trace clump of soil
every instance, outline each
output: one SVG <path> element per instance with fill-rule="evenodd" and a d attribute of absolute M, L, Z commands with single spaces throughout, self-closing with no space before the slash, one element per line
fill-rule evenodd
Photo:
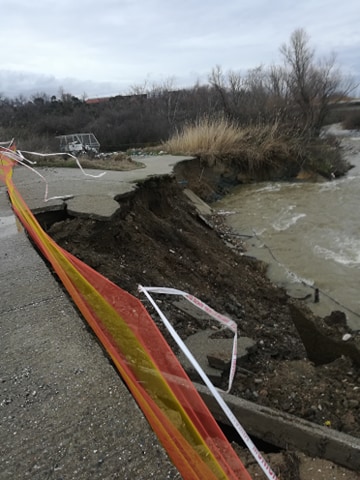
<path fill-rule="evenodd" d="M 70 218 L 52 225 L 48 232 L 59 244 L 127 291 L 138 297 L 138 285 L 174 287 L 191 293 L 237 322 L 239 334 L 253 339 L 255 343 L 248 356 L 240 361 L 231 393 L 260 404 L 272 407 L 355 436 L 360 436 L 360 410 L 359 391 L 360 369 L 349 358 L 340 357 L 330 363 L 316 366 L 308 360 L 304 346 L 291 318 L 289 307 L 290 300 L 285 292 L 268 281 L 263 264 L 242 254 L 242 245 L 229 235 L 220 218 L 214 218 L 204 222 L 188 202 L 179 185 L 172 177 L 151 178 L 142 184 L 135 193 L 118 199 L 121 207 L 115 217 L 107 222 L 81 218 Z M 188 323 L 181 312 L 167 303 L 163 307 L 183 339 L 208 325 Z M 227 375 L 225 375 L 222 387 L 226 387 Z M 163 332 L 170 343 L 167 332 Z"/>

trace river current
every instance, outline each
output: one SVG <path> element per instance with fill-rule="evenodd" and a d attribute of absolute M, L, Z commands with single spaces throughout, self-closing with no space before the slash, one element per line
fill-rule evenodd
<path fill-rule="evenodd" d="M 333 310 L 341 310 L 346 314 L 349 326 L 356 330 L 360 329 L 360 207 L 360 135 L 355 133 L 343 131 L 343 145 L 350 163 L 354 166 L 345 177 L 329 181 L 312 183 L 300 182 L 268 182 L 239 186 L 224 198 L 213 206 L 216 211 L 224 214 L 228 223 L 246 243 L 247 254 L 263 260 L 269 264 L 268 275 L 273 282 L 285 288 L 291 296 L 300 298 L 307 297 L 308 306 L 318 315 L 325 316 Z M 315 287 L 319 289 L 319 303 L 314 302 Z"/>

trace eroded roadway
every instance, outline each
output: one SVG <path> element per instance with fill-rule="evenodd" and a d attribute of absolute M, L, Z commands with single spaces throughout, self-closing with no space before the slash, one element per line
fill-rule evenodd
<path fill-rule="evenodd" d="M 170 461 L 131 395 L 65 292 L 50 272 L 47 266 L 33 247 L 22 228 L 16 221 L 8 201 L 5 186 L 0 185 L 0 419 L 0 480 L 49 479 L 130 479 L 144 480 L 181 479 L 179 474 Z M 151 175 L 171 173 L 174 164 L 185 157 L 161 157 L 140 158 L 147 168 L 126 172 L 108 172 L 98 180 L 86 177 L 77 169 L 40 169 L 49 182 L 49 195 L 75 195 L 67 206 L 81 214 L 91 213 L 97 216 L 112 215 L 118 206 L 112 197 L 133 190 L 137 182 Z M 61 208 L 62 201 L 43 202 L 45 183 L 25 168 L 15 168 L 15 183 L 28 205 L 35 211 Z"/>

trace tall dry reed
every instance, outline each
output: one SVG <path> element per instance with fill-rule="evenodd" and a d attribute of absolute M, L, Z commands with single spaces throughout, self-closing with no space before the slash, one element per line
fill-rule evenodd
<path fill-rule="evenodd" d="M 192 124 L 187 125 L 170 138 L 163 146 L 170 153 L 197 156 L 211 164 L 218 159 L 236 161 L 248 170 L 255 170 L 269 166 L 273 166 L 285 161 L 296 152 L 296 139 L 285 135 L 278 123 L 260 125 L 253 125 L 242 127 L 224 118 L 213 118 L 204 117 Z"/>

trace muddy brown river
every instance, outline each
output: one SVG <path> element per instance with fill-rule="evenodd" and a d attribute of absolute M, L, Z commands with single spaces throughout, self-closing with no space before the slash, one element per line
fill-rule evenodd
<path fill-rule="evenodd" d="M 290 294 L 299 298 L 308 295 L 307 302 L 314 312 L 322 316 L 326 315 L 332 310 L 341 310 L 346 314 L 349 326 L 356 330 L 360 329 L 360 140 L 360 134 L 355 132 L 342 131 L 342 143 L 346 156 L 354 166 L 344 178 L 317 183 L 271 182 L 239 186 L 229 195 L 212 206 L 225 215 L 228 223 L 246 242 L 248 254 L 263 260 L 269 264 L 268 275 L 273 282 L 285 287 Z M 319 289 L 319 303 L 314 303 L 315 287 Z"/>

